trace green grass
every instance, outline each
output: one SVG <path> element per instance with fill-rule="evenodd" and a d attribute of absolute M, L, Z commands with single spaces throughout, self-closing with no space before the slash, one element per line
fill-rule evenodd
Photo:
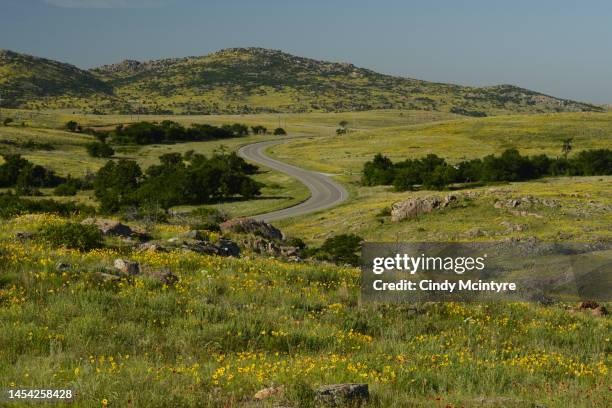
<path fill-rule="evenodd" d="M 418 157 L 431 153 L 456 161 L 500 152 L 508 148 L 517 148 L 524 154 L 536 154 L 543 153 L 558 157 L 561 153 L 561 148 L 564 139 L 572 137 L 575 150 L 609 147 L 612 143 L 612 113 L 560 113 L 556 114 L 502 116 L 498 117 L 455 120 L 425 124 L 386 127 L 364 131 L 357 131 L 346 135 L 296 140 L 290 143 L 273 147 L 270 151 L 276 158 L 307 168 L 332 173 L 354 174 L 360 172 L 364 163 L 380 152 L 395 160 Z"/>
<path fill-rule="evenodd" d="M 612 222 L 612 194 L 608 186 L 612 181 L 610 176 L 595 177 L 551 178 L 535 181 L 444 192 L 425 191 L 411 192 L 394 192 L 389 186 L 362 187 L 354 183 L 349 185 L 350 200 L 330 210 L 275 222 L 281 228 L 291 234 L 296 234 L 312 242 L 319 242 L 337 233 L 355 233 L 372 242 L 409 242 L 430 241 L 439 242 L 475 240 L 496 240 L 514 237 L 535 237 L 545 240 L 589 241 L 608 240 L 612 238 L 609 226 Z M 413 198 L 434 195 L 442 197 L 449 194 L 473 196 L 462 199 L 460 208 L 445 209 L 421 216 L 417 219 L 391 223 L 389 215 L 380 215 L 384 210 L 390 208 L 393 203 Z M 517 208 L 513 210 L 525 211 L 540 216 L 513 214 L 511 210 L 494 208 L 495 201 L 523 197 L 533 197 L 548 200 L 556 200 L 559 205 L 556 209 L 538 205 L 528 208 Z M 521 226 L 522 230 L 510 232 L 503 222 Z M 473 236 L 475 230 L 480 230 L 479 236 Z"/>
<path fill-rule="evenodd" d="M 285 263 L 269 259 L 229 259 L 181 253 L 140 254 L 109 249 L 83 253 L 31 243 L 18 243 L 9 238 L 14 231 L 35 231 L 39 226 L 65 221 L 49 216 L 25 216 L 0 224 L 0 388 L 70 388 L 77 392 L 75 401 L 65 406 L 101 406 L 104 399 L 110 407 L 137 406 L 316 406 L 310 395 L 318 385 L 345 382 L 366 382 L 371 389 L 370 407 L 439 406 L 472 406 L 523 407 L 537 404 L 549 407 L 609 407 L 610 359 L 610 317 L 598 318 L 580 312 L 571 314 L 560 305 L 547 307 L 525 304 L 431 304 L 418 307 L 359 304 L 358 271 L 329 265 Z M 146 270 L 170 269 L 180 277 L 179 285 L 169 288 L 146 276 L 103 284 L 95 273 L 121 255 L 141 262 Z M 251 398 L 262 387 L 285 385 L 285 394 L 257 405 Z M 54 265 L 59 261 L 72 265 L 69 271 L 57 272 Z"/>
<path fill-rule="evenodd" d="M 372 396 L 366 407 L 445 406 L 530 407 L 610 407 L 610 317 L 594 317 L 584 312 L 570 313 L 562 303 L 548 307 L 519 303 L 478 304 L 372 305 L 359 302 L 359 270 L 318 263 L 290 263 L 249 255 L 237 260 L 179 252 L 145 254 L 132 251 L 125 242 L 107 238 L 108 249 L 81 252 L 14 240 L 14 232 L 36 232 L 41 226 L 72 221 L 48 215 L 26 215 L 0 222 L 0 388 L 71 388 L 79 394 L 70 407 L 101 406 L 106 399 L 109 407 L 226 406 L 316 406 L 311 394 L 319 385 L 346 382 L 368 382 Z M 286 234 L 317 242 L 341 232 L 355 232 L 370 241 L 461 241 L 535 237 L 546 240 L 588 241 L 609 240 L 612 215 L 611 177 L 560 178 L 476 188 L 474 196 L 460 199 L 460 206 L 425 215 L 416 220 L 394 223 L 380 213 L 399 199 L 450 192 L 394 192 L 388 187 L 360 187 L 357 182 L 361 165 L 379 150 L 396 160 L 432 152 L 452 159 L 479 156 L 517 145 L 522 152 L 558 154 L 561 138 L 573 137 L 576 150 L 609 145 L 611 115 L 568 114 L 460 120 L 430 112 L 381 111 L 350 114 L 283 114 L 279 121 L 294 135 L 307 136 L 271 149 L 281 159 L 318 170 L 338 173 L 352 195 L 347 203 L 324 212 L 276 222 Z M 41 128 L 0 127 L 0 139 L 53 143 L 55 151 L 19 151 L 35 162 L 48 165 L 62 174 L 80 174 L 97 168 L 105 161 L 87 157 L 84 146 L 92 138 L 56 130 L 68 117 L 86 125 L 107 126 L 138 119 L 127 116 L 72 116 L 67 113 L 37 114 L 30 120 Z M 256 178 L 267 184 L 262 199 L 214 205 L 236 216 L 271 211 L 307 198 L 305 186 L 279 173 L 264 169 Z M 162 153 L 192 150 L 209 154 L 223 144 L 229 150 L 270 136 L 124 149 L 119 156 L 134 158 L 146 167 Z M 98 274 L 120 257 L 140 261 L 144 271 L 172 270 L 181 279 L 176 287 L 166 287 L 147 275 L 117 282 L 102 282 Z M 263 124 L 270 129 L 278 125 L 279 115 L 187 116 L 172 118 L 182 122 Z M 542 217 L 522 216 L 493 206 L 495 200 L 529 196 L 558 201 L 556 208 L 537 205 L 526 210 Z M 189 229 L 188 225 L 147 225 L 154 239 L 169 239 Z M 261 403 L 251 398 L 261 388 L 283 385 L 286 393 Z M 347 120 L 353 132 L 337 138 L 334 133 L 339 120 Z M 92 203 L 91 192 L 80 192 L 75 200 Z M 502 221 L 521 226 L 522 231 L 508 232 Z M 60 273 L 55 266 L 59 261 L 72 266 Z M 482 234 L 474 238 L 468 234 L 476 229 Z"/>

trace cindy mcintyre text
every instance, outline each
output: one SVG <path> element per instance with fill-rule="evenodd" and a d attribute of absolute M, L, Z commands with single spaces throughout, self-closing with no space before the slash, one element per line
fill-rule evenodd
<path fill-rule="evenodd" d="M 374 280 L 372 286 L 375 291 L 439 291 L 451 293 L 458 291 L 468 291 L 509 292 L 517 291 L 517 285 L 513 282 L 498 282 L 494 281 L 470 280 L 448 281 L 450 280 L 438 281 L 428 280 L 412 281 L 403 279 L 393 282 L 386 282 L 382 280 Z"/>

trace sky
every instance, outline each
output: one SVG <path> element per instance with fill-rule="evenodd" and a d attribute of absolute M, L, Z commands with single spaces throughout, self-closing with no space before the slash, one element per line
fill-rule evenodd
<path fill-rule="evenodd" d="M 197 0 L 0 0 L 0 47 L 73 64 L 84 69 L 128 59 L 142 60 L 207 54 L 223 48 L 255 46 L 282 50 L 300 56 L 339 62 L 347 62 L 384 73 L 432 81 L 477 86 L 512 84 L 559 97 L 597 103 L 612 103 L 612 0 L 511 0 L 381 0 L 373 1 L 351 0 L 229 0 L 219 1 Z"/>

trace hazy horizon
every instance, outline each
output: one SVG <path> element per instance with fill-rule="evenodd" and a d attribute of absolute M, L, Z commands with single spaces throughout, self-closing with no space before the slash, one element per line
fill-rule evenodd
<path fill-rule="evenodd" d="M 306 4 L 289 4 L 279 1 L 248 2 L 243 0 L 228 0 L 223 3 L 189 0 L 4 0 L 0 6 L 0 48 L 52 59 L 86 68 L 115 63 L 127 59 L 144 60 L 205 55 L 225 48 L 242 47 L 258 47 L 281 50 L 297 56 L 336 62 L 345 62 L 382 73 L 430 81 L 475 86 L 510 84 L 562 98 L 602 104 L 612 104 L 612 84 L 608 79 L 612 68 L 612 4 L 604 1 L 594 1 L 585 6 L 572 1 L 515 2 L 502 5 L 480 0 L 462 4 L 447 0 L 422 3 L 383 0 L 372 4 L 364 1 L 332 2 L 313 1 Z"/>

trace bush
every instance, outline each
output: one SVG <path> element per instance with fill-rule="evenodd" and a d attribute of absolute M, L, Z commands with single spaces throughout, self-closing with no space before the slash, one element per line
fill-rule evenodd
<path fill-rule="evenodd" d="M 0 187 L 12 187 L 16 186 L 23 191 L 32 191 L 37 188 L 46 187 L 55 187 L 65 180 L 57 176 L 54 172 L 39 165 L 35 165 L 24 158 L 17 154 L 11 154 L 9 155 L 3 155 L 4 162 L 0 167 Z"/>
<path fill-rule="evenodd" d="M 100 142 L 96 142 L 89 144 L 86 148 L 88 153 L 91 157 L 104 158 L 112 157 L 115 153 L 114 149 L 106 143 Z"/>
<path fill-rule="evenodd" d="M 60 224 L 49 224 L 42 227 L 39 231 L 39 238 L 53 246 L 58 247 L 62 246 L 64 247 L 86 251 L 103 246 L 103 241 L 102 234 L 95 225 L 84 225 L 73 222 Z"/>
<path fill-rule="evenodd" d="M 66 122 L 65 127 L 66 129 L 72 132 L 76 132 L 78 130 L 79 126 L 77 122 L 73 120 Z"/>
<path fill-rule="evenodd" d="M 273 134 L 277 136 L 282 136 L 287 134 L 287 133 L 283 128 L 279 127 L 274 130 Z"/>
<path fill-rule="evenodd" d="M 5 118 L 3 122 L 4 127 L 5 126 L 9 126 L 8 125 L 13 122 L 13 119 L 9 117 L 10 118 Z"/>
<path fill-rule="evenodd" d="M 65 183 L 61 184 L 54 189 L 54 195 L 59 196 L 75 196 L 80 188 L 78 181 L 74 179 L 68 179 Z"/>
<path fill-rule="evenodd" d="M 326 239 L 322 246 L 315 251 L 314 256 L 319 259 L 329 261 L 340 264 L 347 264 L 355 266 L 359 265 L 359 253 L 363 240 L 361 237 L 354 234 L 341 234 L 336 236 Z"/>

